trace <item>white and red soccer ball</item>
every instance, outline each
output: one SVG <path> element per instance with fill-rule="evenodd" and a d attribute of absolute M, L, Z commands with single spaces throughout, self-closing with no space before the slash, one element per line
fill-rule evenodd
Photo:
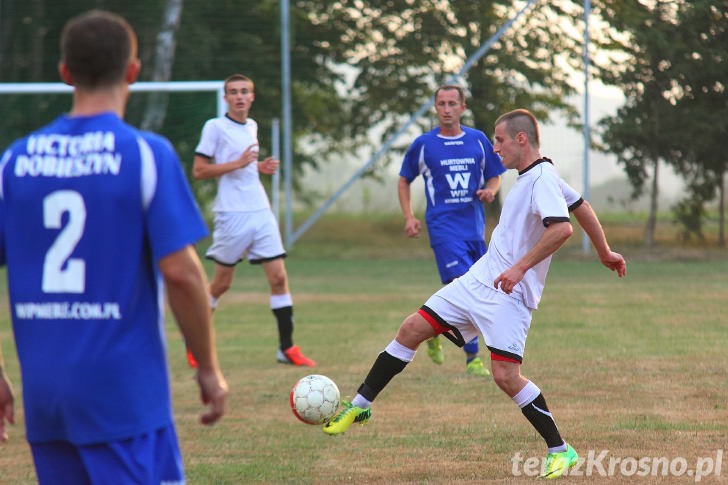
<path fill-rule="evenodd" d="M 334 382 L 326 376 L 320 375 L 310 375 L 300 379 L 293 388 L 290 394 L 290 402 L 293 413 L 299 419 L 305 423 L 314 425 L 318 425 L 326 423 L 333 418 L 338 408 L 340 401 L 340 393 L 338 388 Z"/>

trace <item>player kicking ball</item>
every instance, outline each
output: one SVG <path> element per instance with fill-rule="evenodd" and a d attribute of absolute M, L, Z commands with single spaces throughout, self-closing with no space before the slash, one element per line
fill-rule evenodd
<path fill-rule="evenodd" d="M 461 346 L 480 332 L 491 354 L 491 368 L 494 381 L 513 401 L 545 441 L 548 449 L 545 469 L 541 478 L 558 478 L 577 463 L 578 454 L 561 436 L 540 389 L 520 373 L 526 339 L 533 312 L 538 306 L 552 255 L 572 234 L 569 214 L 573 213 L 594 246 L 603 264 L 621 277 L 626 273 L 626 262 L 620 254 L 611 251 L 598 219 L 588 202 L 560 178 L 552 162 L 541 156 L 538 123 L 530 112 L 521 109 L 504 114 L 496 120 L 494 150 L 500 155 L 504 168 L 518 170 L 518 178 L 505 199 L 500 220 L 492 235 L 488 252 L 472 266 L 468 272 L 431 296 L 419 310 L 405 318 L 394 340 L 380 353 L 351 403 L 344 401 L 344 409 L 322 428 L 325 433 L 333 435 L 345 432 L 353 422 L 364 424 L 371 418 L 370 405 L 393 378 L 411 362 L 419 345 L 435 335 L 444 334 Z"/>

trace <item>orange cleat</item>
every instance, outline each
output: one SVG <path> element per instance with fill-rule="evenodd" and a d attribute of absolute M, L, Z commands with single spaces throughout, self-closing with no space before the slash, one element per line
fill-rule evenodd
<path fill-rule="evenodd" d="M 189 366 L 191 368 L 196 369 L 198 365 L 194 357 L 189 349 L 187 349 L 186 353 Z"/>
<path fill-rule="evenodd" d="M 290 364 L 298 366 L 308 366 L 312 367 L 315 366 L 315 362 L 309 358 L 303 355 L 300 349 L 297 345 L 295 345 L 283 351 L 279 350 L 277 356 L 278 362 L 283 363 Z"/>

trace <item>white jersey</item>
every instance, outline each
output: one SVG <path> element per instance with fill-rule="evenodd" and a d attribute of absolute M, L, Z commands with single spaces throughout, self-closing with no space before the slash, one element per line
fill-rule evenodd
<path fill-rule="evenodd" d="M 560 178 L 554 165 L 547 159 L 540 159 L 521 173 L 505 199 L 499 223 L 492 234 L 488 252 L 471 267 L 470 271 L 476 279 L 486 286 L 494 288 L 494 280 L 506 270 L 510 268 L 535 246 L 551 222 L 569 222 L 569 212 L 577 208 L 583 200 L 581 195 Z M 522 280 L 514 288 L 510 296 L 520 299 L 528 308 L 536 309 L 541 298 L 551 257 L 549 256 L 526 272 Z"/>
<path fill-rule="evenodd" d="M 258 128 L 257 123 L 249 117 L 245 123 L 237 122 L 226 115 L 221 117 L 210 119 L 204 125 L 199 143 L 195 150 L 195 154 L 211 159 L 216 163 L 225 163 L 238 159 L 249 146 L 258 144 L 257 132 Z M 251 163 L 245 167 L 229 172 L 219 177 L 217 194 L 213 208 L 213 212 L 247 212 L 270 208 L 268 199 L 259 177 L 257 163 Z"/>

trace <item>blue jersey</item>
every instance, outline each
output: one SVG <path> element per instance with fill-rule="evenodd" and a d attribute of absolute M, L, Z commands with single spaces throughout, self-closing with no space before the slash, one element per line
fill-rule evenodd
<path fill-rule="evenodd" d="M 439 134 L 440 128 L 436 128 L 418 137 L 412 144 L 406 154 L 399 174 L 409 183 L 421 174 L 424 178 L 427 203 L 426 212 L 426 220 L 431 246 L 450 241 L 483 241 L 485 232 L 485 217 L 483 204 L 476 195 L 476 191 L 484 187 L 487 180 L 506 172 L 498 156 L 493 150 L 492 145 L 483 132 L 462 126 L 462 133 L 454 137 L 446 137 Z"/>
<path fill-rule="evenodd" d="M 12 144 L 0 159 L 0 264 L 6 264 L 12 321 L 21 370 L 27 434 L 30 443 L 63 440 L 79 445 L 119 440 L 172 424 L 164 334 L 164 288 L 157 261 L 206 236 L 207 231 L 173 148 L 165 138 L 134 129 L 111 112 L 89 117 L 60 117 L 51 124 Z"/>

